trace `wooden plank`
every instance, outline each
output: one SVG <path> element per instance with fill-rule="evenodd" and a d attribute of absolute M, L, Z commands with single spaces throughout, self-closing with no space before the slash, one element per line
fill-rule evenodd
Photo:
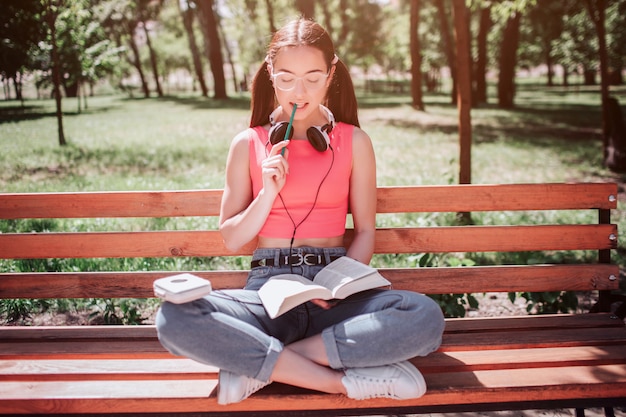
<path fill-rule="evenodd" d="M 617 190 L 617 185 L 612 183 L 582 183 L 556 184 L 514 184 L 486 185 L 474 184 L 434 186 L 379 187 L 377 197 L 377 213 L 421 212 L 445 212 L 511 210 L 599 209 L 615 209 Z M 176 191 L 85 192 L 75 193 L 0 193 L 0 218 L 9 219 L 40 218 L 146 217 L 218 216 L 222 190 L 206 190 Z"/>
<path fill-rule="evenodd" d="M 150 298 L 154 297 L 152 286 L 155 279 L 173 275 L 180 272 L 174 271 L 159 271 L 149 272 L 137 271 L 125 272 L 78 272 L 24 273 L 10 273 L 0 274 L 0 299 L 5 298 Z M 210 280 L 214 289 L 235 288 L 243 288 L 249 271 L 215 271 L 186 271 Z"/>
<path fill-rule="evenodd" d="M 619 266 L 607 264 L 556 264 L 552 265 L 537 265 L 466 267 L 408 268 L 380 268 L 381 273 L 393 283 L 394 288 L 410 290 L 428 294 L 439 294 L 451 291 L 451 283 L 454 282 L 454 291 L 461 293 L 496 292 L 535 292 L 568 290 L 573 291 L 616 290 L 619 286 Z M 52 272 L 30 273 L 0 273 L 0 299 L 5 298 L 146 298 L 153 297 L 152 284 L 155 279 L 179 273 L 174 271 L 157 271 L 151 272 L 134 271 L 130 272 Z M 186 271 L 210 280 L 214 289 L 244 288 L 248 271 L 228 271 Z"/>
<path fill-rule="evenodd" d="M 601 328 L 610 327 L 624 328 L 624 323 L 610 313 L 597 313 L 593 314 L 575 314 L 543 315 L 507 317 L 472 318 L 446 318 L 445 334 L 462 333 L 482 333 L 521 330 L 535 331 L 560 329 L 564 328 L 569 329 Z M 0 346 L 3 342 L 16 341 L 20 342 L 29 341 L 53 341 L 58 340 L 65 341 L 76 339 L 85 341 L 91 339 L 142 341 L 156 339 L 157 333 L 154 325 L 131 326 L 119 325 L 109 326 L 0 326 Z"/>
<path fill-rule="evenodd" d="M 421 253 L 428 252 L 443 253 L 456 252 L 577 250 L 615 249 L 617 245 L 617 225 L 529 225 L 525 226 L 478 226 L 399 228 L 381 228 L 376 231 L 375 253 Z M 8 259 L 57 258 L 105 258 L 194 256 L 201 257 L 235 255 L 250 255 L 255 247 L 253 242 L 234 253 L 226 249 L 219 231 L 206 231 L 109 232 L 0 234 L 0 257 Z M 348 243 L 353 233 L 349 233 L 347 237 Z"/>
<path fill-rule="evenodd" d="M 153 326 L 130 327 L 106 326 L 91 326 L 93 327 L 40 328 L 0 329 L 0 359 L 40 359 L 139 358 L 166 358 L 171 357 L 159 343 Z M 451 331 L 446 330 L 443 337 L 443 343 L 439 351 L 444 352 L 537 348 L 626 345 L 626 329 L 623 325 L 615 324 L 616 320 L 597 327 L 556 327 L 557 321 L 543 321 L 542 325 L 535 325 L 529 317 L 525 322 L 529 327 L 514 326 L 516 320 L 486 320 L 495 324 L 480 332 L 470 325 L 470 331 L 465 332 L 459 331 L 459 325 Z M 141 330 L 140 334 L 133 333 L 133 329 Z M 590 321 L 585 324 L 591 326 L 596 321 Z M 507 329 L 506 324 L 514 324 Z M 575 322 L 566 320 L 560 323 Z M 467 320 L 471 323 L 479 320 Z"/>
<path fill-rule="evenodd" d="M 442 345 L 440 351 L 448 352 L 466 350 L 491 350 L 514 349 L 560 347 L 619 345 L 626 346 L 626 330 L 623 326 L 615 328 L 600 328 L 594 329 L 590 328 L 582 329 L 573 328 L 553 329 L 543 331 L 515 329 L 508 331 L 478 333 L 444 333 Z"/>
<path fill-rule="evenodd" d="M 99 218 L 122 217 L 167 217 L 190 216 L 218 216 L 221 198 L 223 190 L 212 190 L 176 191 L 151 191 L 105 192 L 51 193 L 24 193 L 0 194 L 0 218 L 7 219 L 46 218 Z"/>
<path fill-rule="evenodd" d="M 376 234 L 375 253 L 420 253 L 487 252 L 491 251 L 500 252 L 531 251 L 615 249 L 617 244 L 617 227 L 613 225 L 529 225 L 525 226 L 467 226 L 377 229 Z"/>
<path fill-rule="evenodd" d="M 617 183 L 572 183 L 570 184 L 510 184 L 488 185 L 472 184 L 431 186 L 379 187 L 377 213 L 419 212 L 465 212 L 488 211 L 531 210 L 602 209 L 615 209 L 617 205 Z"/>
<path fill-rule="evenodd" d="M 175 358 L 161 359 L 51 359 L 37 360 L 32 359 L 20 360 L 0 360 L 0 381 L 45 381 L 64 380 L 134 380 L 163 379 L 171 380 L 176 379 L 182 380 L 189 379 L 204 379 L 217 378 L 218 368 L 193 361 L 189 359 Z"/>
<path fill-rule="evenodd" d="M 189 379 L 216 378 L 218 369 L 212 366 L 204 365 L 189 359 L 175 358 L 164 358 L 160 359 L 40 359 L 0 360 L 0 381 L 107 380 Z M 621 346 L 583 346 L 571 348 L 550 348 L 508 349 L 496 351 L 475 351 L 435 352 L 425 357 L 413 358 L 412 362 L 424 374 L 474 371 L 479 370 L 512 369 L 569 366 L 594 366 L 626 363 L 626 350 Z"/>
<path fill-rule="evenodd" d="M 624 323 L 615 315 L 608 313 L 596 313 L 592 314 L 557 314 L 502 317 L 458 318 L 447 318 L 445 332 L 449 334 L 456 333 L 493 332 L 523 330 L 538 331 L 542 330 L 563 329 L 569 329 L 604 328 L 609 327 L 624 328 Z"/>
<path fill-rule="evenodd" d="M 203 257 L 251 254 L 254 248 L 254 243 L 249 244 L 236 253 L 231 252 L 225 248 L 221 234 L 216 230 L 208 231 L 160 231 L 138 232 L 98 232 L 21 234 L 0 234 L 0 257 L 10 259 L 59 258 L 122 258 L 145 257 L 170 257 L 189 256 Z"/>
<path fill-rule="evenodd" d="M 570 366 L 593 366 L 617 364 L 626 364 L 626 349 L 621 345 L 607 345 L 605 346 L 586 346 L 568 347 L 512 349 L 479 351 L 459 351 L 435 352 L 425 357 L 412 358 L 411 362 L 424 374 L 459 372 L 467 372 L 479 370 L 494 370 Z"/>
<path fill-rule="evenodd" d="M 340 395 L 331 395 L 295 389 L 274 383 L 240 403 L 223 406 L 217 405 L 215 397 L 216 380 L 156 381 L 91 381 L 0 382 L 0 390 L 4 393 L 0 405 L 0 413 L 97 413 L 114 411 L 120 413 L 147 412 L 211 412 L 309 410 L 373 409 L 388 407 L 418 407 L 457 404 L 472 404 L 598 398 L 618 398 L 626 392 L 626 365 L 605 365 L 601 366 L 515 369 L 433 374 L 425 374 L 429 390 L 423 398 L 400 401 L 386 399 L 377 399 L 361 401 L 352 400 Z"/>

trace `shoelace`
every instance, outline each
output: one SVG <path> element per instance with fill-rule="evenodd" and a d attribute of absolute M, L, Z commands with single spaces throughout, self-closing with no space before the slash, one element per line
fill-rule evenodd
<path fill-rule="evenodd" d="M 377 398 L 397 398 L 395 391 L 395 387 L 393 379 L 364 377 L 356 375 L 353 380 L 354 384 L 358 390 L 362 399 Z"/>

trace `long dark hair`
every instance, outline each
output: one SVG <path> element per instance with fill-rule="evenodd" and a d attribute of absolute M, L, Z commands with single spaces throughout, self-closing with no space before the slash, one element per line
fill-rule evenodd
<path fill-rule="evenodd" d="M 269 117 L 276 105 L 273 87 L 268 69 L 268 61 L 273 62 L 278 52 L 284 47 L 305 46 L 311 46 L 321 51 L 329 69 L 335 56 L 334 45 L 329 35 L 322 26 L 309 19 L 301 18 L 290 22 L 277 31 L 273 36 L 268 48 L 268 57 L 254 76 L 251 88 L 251 113 L 250 128 L 268 123 Z M 357 102 L 351 77 L 348 69 L 342 61 L 338 60 L 336 64 L 336 68 L 328 90 L 325 104 L 332 112 L 337 122 L 343 122 L 354 125 L 359 126 Z"/>

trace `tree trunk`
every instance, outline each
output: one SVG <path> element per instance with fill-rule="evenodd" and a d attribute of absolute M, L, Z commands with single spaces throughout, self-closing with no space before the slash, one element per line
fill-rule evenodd
<path fill-rule="evenodd" d="M 341 27 L 339 35 L 337 38 L 335 43 L 336 49 L 346 43 L 348 36 L 350 32 L 350 18 L 348 14 L 349 8 L 349 4 L 348 0 L 340 0 L 339 9 L 340 20 L 341 22 Z"/>
<path fill-rule="evenodd" d="M 214 99 L 227 99 L 224 69 L 224 63 L 222 55 L 221 44 L 213 7 L 215 1 L 211 0 L 197 2 L 200 13 L 203 31 L 205 38 L 205 46 L 209 60 L 214 82 Z"/>
<path fill-rule="evenodd" d="M 314 19 L 315 11 L 315 0 L 295 0 L 295 6 L 302 16 L 307 19 Z"/>
<path fill-rule="evenodd" d="M 193 29 L 193 21 L 194 13 L 189 7 L 189 1 L 185 2 L 186 7 L 184 11 L 181 2 L 178 2 L 179 8 L 187 36 L 193 63 L 195 74 L 200 86 L 203 98 L 208 96 L 208 89 L 206 83 L 200 53 L 196 41 Z"/>
<path fill-rule="evenodd" d="M 456 103 L 457 97 L 457 80 L 456 82 L 457 75 L 456 60 L 454 48 L 454 44 L 446 11 L 444 0 L 436 0 L 436 5 L 438 12 L 442 37 L 444 42 L 444 47 L 452 80 L 452 84 L 451 99 L 452 103 Z"/>
<path fill-rule="evenodd" d="M 553 65 L 553 61 L 551 51 L 551 44 L 552 43 L 548 42 L 545 46 L 545 55 L 547 71 L 547 86 L 551 86 L 550 87 L 554 85 L 553 78 L 554 72 Z"/>
<path fill-rule="evenodd" d="M 145 99 L 150 97 L 150 92 L 143 70 L 141 62 L 139 50 L 134 37 L 134 30 L 137 24 L 129 22 L 127 26 L 129 37 L 129 43 L 131 50 L 133 53 L 133 58 L 130 63 L 137 69 L 140 79 Z"/>
<path fill-rule="evenodd" d="M 606 41 L 605 15 L 606 5 L 606 0 L 586 0 L 586 4 L 591 18 L 595 26 L 598 39 L 598 43 L 600 67 L 601 98 L 602 108 L 603 153 L 605 164 L 608 156 L 609 134 L 609 106 L 608 57 Z"/>
<path fill-rule="evenodd" d="M 330 10 L 329 5 L 327 1 L 323 1 L 319 4 L 321 4 L 323 17 L 324 17 L 324 26 L 329 35 L 330 35 L 331 39 L 334 39 L 334 28 L 332 22 L 333 17 L 334 13 Z"/>
<path fill-rule="evenodd" d="M 465 4 L 465 0 L 453 0 L 456 41 L 457 71 L 458 93 L 457 103 L 459 112 L 460 159 L 460 171 L 459 184 L 467 184 L 471 183 L 471 143 L 472 139 L 471 124 L 471 63 L 469 43 L 470 35 L 468 21 L 468 10 Z"/>
<path fill-rule="evenodd" d="M 274 34 L 277 30 L 275 23 L 274 12 L 272 0 L 266 0 L 265 2 L 266 4 L 268 21 L 270 32 L 270 33 Z"/>
<path fill-rule="evenodd" d="M 483 8 L 480 12 L 480 26 L 477 41 L 477 57 L 474 74 L 475 85 L 474 96 L 474 103 L 479 104 L 487 103 L 487 84 L 486 80 L 487 64 L 487 52 L 488 54 L 487 44 L 488 34 L 492 26 L 491 13 L 490 6 Z"/>
<path fill-rule="evenodd" d="M 223 49 L 226 53 L 226 58 L 231 71 L 231 75 L 234 87 L 234 92 L 240 91 L 240 86 L 238 83 L 236 71 L 234 62 L 232 57 L 232 53 L 230 48 L 224 31 L 221 22 L 221 20 L 218 15 L 216 20 L 217 22 L 219 34 L 221 35 Z"/>
<path fill-rule="evenodd" d="M 425 109 L 422 91 L 422 59 L 419 35 L 420 11 L 421 7 L 420 0 L 411 0 L 410 7 L 410 43 L 411 65 L 411 83 L 412 105 L 416 110 L 424 111 Z"/>
<path fill-rule="evenodd" d="M 146 44 L 149 50 L 149 55 L 154 79 L 158 97 L 163 97 L 163 92 L 161 87 L 156 52 L 152 46 L 151 39 L 145 20 L 142 20 L 142 24 L 146 39 Z"/>
<path fill-rule="evenodd" d="M 61 6 L 55 1 L 48 3 L 48 21 L 51 37 L 51 55 L 52 67 L 53 89 L 56 105 L 56 111 L 59 145 L 64 147 L 67 143 L 65 139 L 63 125 L 62 101 L 61 92 L 61 81 L 60 66 L 56 36 L 56 30 L 55 26 L 58 15 L 58 9 Z"/>
<path fill-rule="evenodd" d="M 500 49 L 500 60 L 499 64 L 500 70 L 498 84 L 498 93 L 499 107 L 507 109 L 514 107 L 515 86 L 515 73 L 517 61 L 517 54 L 519 42 L 519 32 L 521 16 L 520 12 L 515 12 L 509 19 L 505 27 Z"/>

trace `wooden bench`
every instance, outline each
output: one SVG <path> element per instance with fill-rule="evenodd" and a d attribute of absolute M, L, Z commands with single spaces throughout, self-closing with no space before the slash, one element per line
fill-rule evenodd
<path fill-rule="evenodd" d="M 622 320 L 609 312 L 609 294 L 618 288 L 619 266 L 611 264 L 610 252 L 617 247 L 617 226 L 610 224 L 610 212 L 617 207 L 617 185 L 600 183 L 536 184 L 379 187 L 378 192 L 378 226 L 375 254 L 442 254 L 483 253 L 540 252 L 556 262 L 537 264 L 497 264 L 460 267 L 414 267 L 408 255 L 400 267 L 380 268 L 396 287 L 430 294 L 571 291 L 599 293 L 598 313 L 448 319 L 442 348 L 427 357 L 412 359 L 428 380 L 428 393 L 420 399 L 403 401 L 382 399 L 355 401 L 342 396 L 318 393 L 279 384 L 270 385 L 241 403 L 220 407 L 215 400 L 217 369 L 168 354 L 158 343 L 154 326 L 106 326 L 0 327 L 0 414 L 79 414 L 198 413 L 189 415 L 282 415 L 352 415 L 575 407 L 613 407 L 626 405 L 626 330 Z M 0 259 L 94 258 L 233 257 L 250 256 L 253 244 L 234 254 L 227 251 L 217 230 L 142 230 L 87 231 L 82 223 L 70 229 L 27 233 L 0 232 Z M 186 216 L 217 217 L 221 190 L 184 191 L 0 194 L 0 219 L 58 219 L 153 218 Z M 31 298 L 151 298 L 154 279 L 173 274 L 169 271 L 124 271 L 16 272 L 8 270 L 0 272 L 0 299 Z M 215 288 L 243 287 L 245 270 L 212 270 L 194 272 L 211 280 Z M 544 224 L 505 224 L 506 214 L 541 210 L 549 220 Z M 471 214 L 476 225 L 432 226 L 434 213 Z M 573 209 L 569 224 L 551 217 Z M 582 256 L 555 256 L 572 251 Z M 383 213 L 419 213 L 388 216 Z"/>

